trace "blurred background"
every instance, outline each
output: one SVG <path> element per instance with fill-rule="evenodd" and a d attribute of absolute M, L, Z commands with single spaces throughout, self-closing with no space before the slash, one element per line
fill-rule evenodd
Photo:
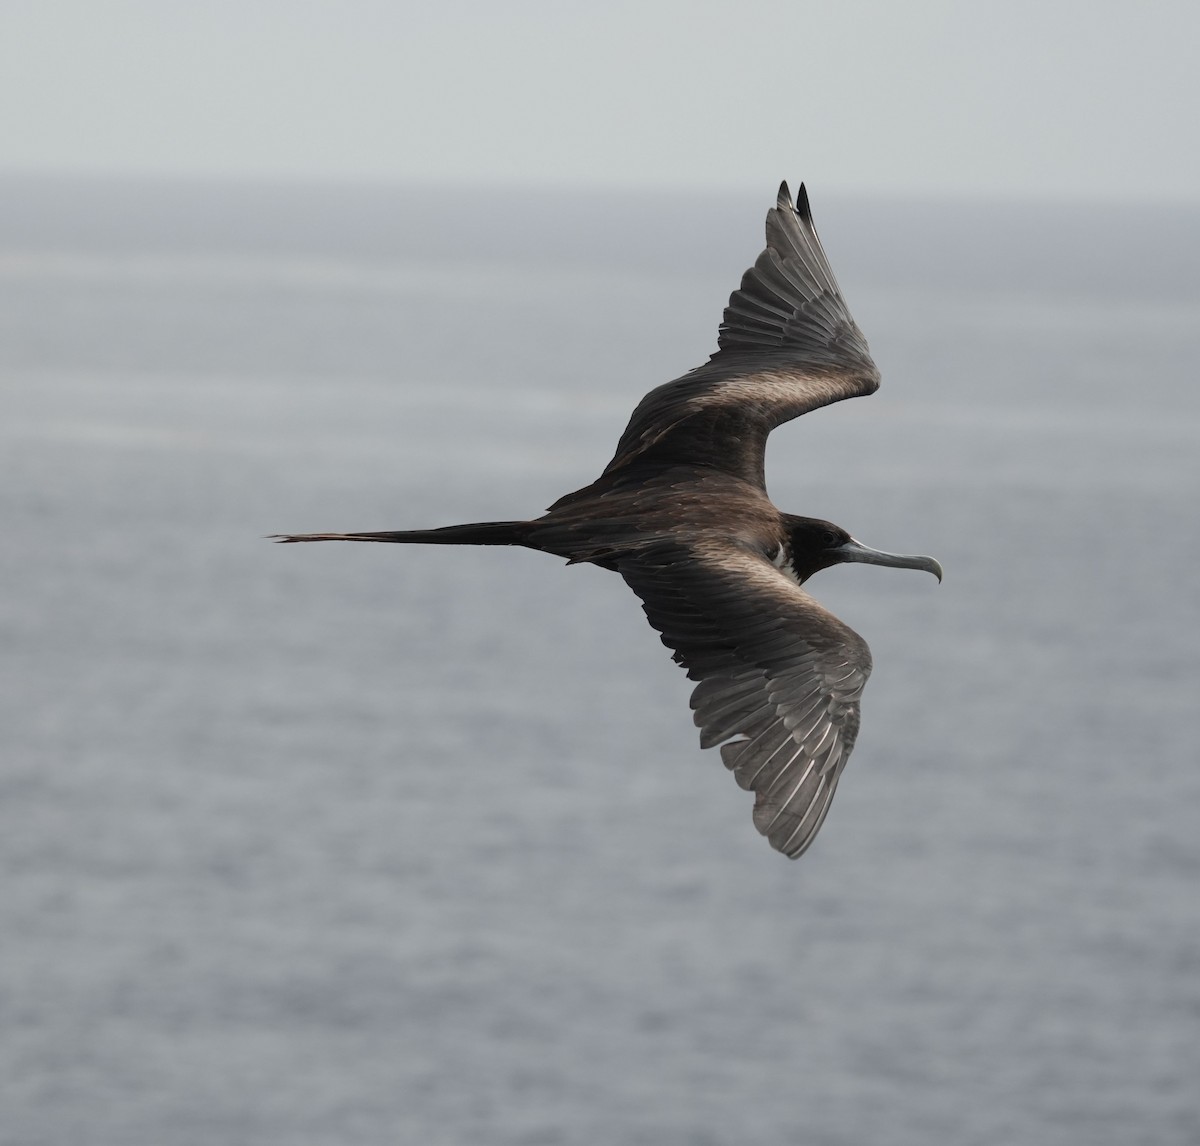
<path fill-rule="evenodd" d="M 59 2 L 0 7 L 0 1141 L 26 1144 L 629 1143 L 1193 1143 L 1200 1139 L 1200 784 L 1197 497 L 1200 492 L 1200 172 L 1194 51 L 1200 20 L 1193 5 L 878 3 L 403 4 Z M 767 479 L 782 509 L 834 519 L 873 547 L 939 556 L 946 581 L 859 566 L 824 572 L 809 588 L 871 643 L 876 662 L 857 748 L 820 839 L 798 864 L 772 853 L 750 824 L 750 799 L 696 742 L 683 678 L 619 577 L 525 551 L 267 544 L 272 531 L 401 528 L 530 515 L 598 475 L 639 396 L 707 358 L 726 298 L 762 246 L 762 221 L 780 179 L 806 180 L 826 250 L 885 377 L 879 394 L 812 414 L 772 435 Z"/>

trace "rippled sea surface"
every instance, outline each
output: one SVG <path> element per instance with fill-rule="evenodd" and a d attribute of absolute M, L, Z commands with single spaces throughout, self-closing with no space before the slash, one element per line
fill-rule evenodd
<path fill-rule="evenodd" d="M 837 202 L 810 188 L 828 252 L 886 378 L 879 395 L 809 415 L 771 437 L 768 483 L 781 508 L 836 520 L 871 546 L 939 556 L 946 580 L 863 566 L 826 571 L 809 588 L 870 641 L 875 659 L 860 739 L 820 839 L 798 864 L 772 853 L 750 824 L 750 798 L 696 742 L 687 685 L 619 577 L 521 550 L 268 545 L 271 531 L 401 528 L 530 515 L 597 475 L 640 394 L 706 358 L 727 295 L 759 248 L 768 194 L 743 200 L 12 182 L 0 196 L 0 1141 L 95 1146 L 373 1143 L 630 1144 L 1188 1144 L 1200 1141 L 1200 388 L 1200 213 L 1174 209 Z"/>

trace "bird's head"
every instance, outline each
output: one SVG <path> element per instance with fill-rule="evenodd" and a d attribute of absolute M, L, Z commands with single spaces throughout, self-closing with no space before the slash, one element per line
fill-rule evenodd
<path fill-rule="evenodd" d="M 818 519 L 790 516 L 787 519 L 791 566 L 801 584 L 818 571 L 841 563 L 854 562 L 921 570 L 931 573 L 941 582 L 943 572 L 939 562 L 929 556 L 903 555 L 875 550 L 860 543 L 842 528 L 830 522 Z"/>

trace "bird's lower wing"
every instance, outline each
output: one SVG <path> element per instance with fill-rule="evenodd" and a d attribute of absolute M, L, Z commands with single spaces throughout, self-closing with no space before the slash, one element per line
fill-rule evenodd
<path fill-rule="evenodd" d="M 754 824 L 776 849 L 793 859 L 807 850 L 823 821 L 858 732 L 860 698 L 872 665 L 866 643 L 760 554 L 740 545 L 662 544 L 618 563 L 619 572 L 642 600 L 649 621 L 698 685 L 690 698 L 704 748 L 720 744 L 722 758 L 741 786 L 755 793 Z"/>

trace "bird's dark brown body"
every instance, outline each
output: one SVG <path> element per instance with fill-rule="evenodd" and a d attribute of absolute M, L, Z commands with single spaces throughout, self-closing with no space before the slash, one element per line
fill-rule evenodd
<path fill-rule="evenodd" d="M 666 539 L 682 544 L 695 543 L 712 534 L 715 508 L 719 505 L 726 539 L 769 555 L 787 541 L 784 520 L 762 489 L 721 471 L 684 464 L 641 463 L 630 466 L 628 470 L 602 476 L 598 481 L 562 499 L 543 516 L 529 523 L 528 546 L 567 558 L 615 568 L 622 557 L 634 557 Z"/>
<path fill-rule="evenodd" d="M 650 392 L 637 407 L 610 463 L 596 481 L 561 498 L 540 518 L 419 530 L 280 536 L 283 541 L 343 540 L 435 544 L 519 545 L 619 572 L 641 600 L 650 621 L 697 684 L 691 698 L 703 747 L 718 745 L 740 785 L 756 793 L 755 824 L 775 848 L 794 859 L 806 850 L 823 821 L 858 731 L 860 698 L 872 665 L 866 642 L 806 594 L 801 584 L 822 568 L 851 561 L 925 570 L 942 577 L 936 560 L 871 551 L 832 523 L 781 513 L 767 497 L 763 460 L 768 433 L 779 424 L 825 404 L 874 392 L 880 382 L 864 338 L 850 316 L 816 236 L 803 187 L 794 208 L 785 184 L 767 222 L 767 246 L 726 308 L 717 351 L 706 364 Z"/>

